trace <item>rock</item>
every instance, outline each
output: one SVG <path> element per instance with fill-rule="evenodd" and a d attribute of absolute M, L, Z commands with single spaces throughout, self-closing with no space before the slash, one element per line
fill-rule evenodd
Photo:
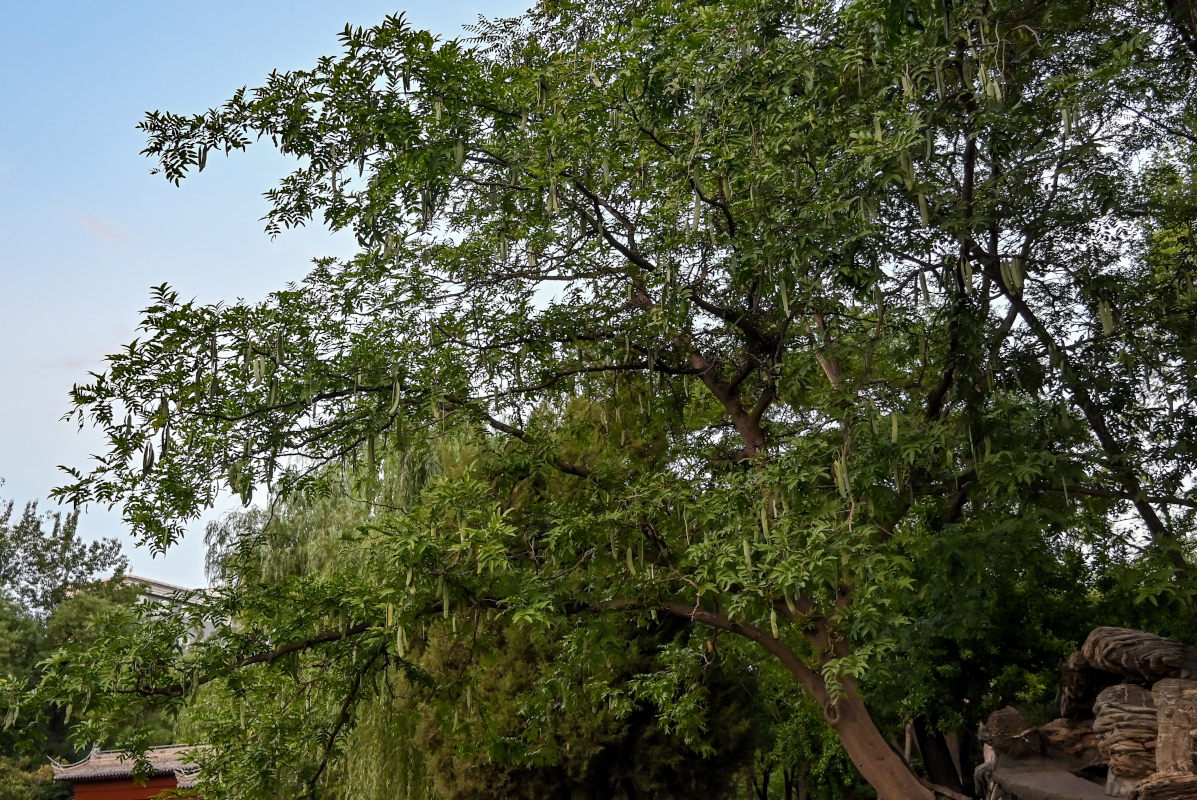
<path fill-rule="evenodd" d="M 1044 746 L 1044 753 L 1050 758 L 1055 758 L 1069 764 L 1070 768 L 1077 770 L 1104 764 L 1105 760 L 1099 751 L 1099 735 L 1093 728 L 1090 722 L 1072 719 L 1059 718 L 1037 729 Z"/>
<path fill-rule="evenodd" d="M 1092 719 L 1092 709 L 1098 693 L 1108 686 L 1122 682 L 1120 675 L 1093 667 L 1079 650 L 1068 657 L 1062 670 L 1057 698 L 1060 717 L 1071 719 Z"/>
<path fill-rule="evenodd" d="M 1016 759 L 1026 758 L 1043 752 L 1043 743 L 1039 732 L 1022 713 L 1010 706 L 993 712 L 979 731 L 979 738 L 982 742 L 991 746 L 997 754 Z"/>
<path fill-rule="evenodd" d="M 1192 800 L 1197 797 L 1197 775 L 1171 775 L 1161 774 L 1144 781 L 1137 786 L 1137 793 L 1133 796 L 1139 800 Z"/>
<path fill-rule="evenodd" d="M 1152 689 L 1153 700 L 1158 713 L 1158 733 L 1156 751 L 1157 771 L 1164 774 L 1194 774 L 1197 770 L 1194 757 L 1194 732 L 1197 728 L 1197 681 L 1169 678 L 1157 682 Z"/>
<path fill-rule="evenodd" d="M 1143 681 L 1155 681 L 1170 677 L 1180 678 L 1197 677 L 1197 649 L 1174 640 L 1135 630 L 1111 627 L 1098 627 L 1089 634 L 1081 650 L 1084 659 L 1090 667 L 1118 674 L 1130 680 Z"/>
<path fill-rule="evenodd" d="M 1119 684 L 1100 691 L 1094 706 L 1094 731 L 1099 734 L 1098 751 L 1108 764 L 1110 773 L 1107 792 L 1116 796 L 1125 795 L 1139 781 L 1156 771 L 1155 751 L 1158 726 L 1152 692 L 1134 684 Z"/>

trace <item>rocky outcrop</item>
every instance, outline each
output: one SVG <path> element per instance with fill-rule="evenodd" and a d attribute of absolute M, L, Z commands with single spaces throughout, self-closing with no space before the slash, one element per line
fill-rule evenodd
<path fill-rule="evenodd" d="M 989 757 L 976 773 L 979 795 L 987 800 L 1074 800 L 1078 798 L 1123 797 L 1133 800 L 1197 800 L 1197 648 L 1141 631 L 1106 627 L 1095 629 L 1064 666 L 1058 699 L 1060 718 L 1038 728 L 1014 708 L 1001 709 L 993 714 L 979 732 Z"/>

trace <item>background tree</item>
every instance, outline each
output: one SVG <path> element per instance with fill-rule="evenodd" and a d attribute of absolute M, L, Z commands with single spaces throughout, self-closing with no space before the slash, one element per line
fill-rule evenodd
<path fill-rule="evenodd" d="M 70 715 L 66 703 L 47 701 L 38 709 L 26 708 L 25 713 L 35 724 L 16 725 L 21 706 L 13 698 L 38 684 L 40 662 L 58 647 L 90 647 L 102 612 L 118 605 L 129 606 L 136 593 L 93 584 L 99 574 L 112 570 L 122 571 L 127 564 L 117 541 L 110 539 L 84 544 L 77 532 L 79 513 L 38 514 L 36 502 L 27 503 L 19 519 L 13 519 L 14 502 L 0 503 L 0 719 L 4 720 L 0 736 L 0 798 L 7 800 L 50 800 L 71 796 L 70 786 L 53 782 L 47 756 L 71 759 L 80 752 L 69 739 Z"/>
<path fill-rule="evenodd" d="M 662 614 L 742 639 L 758 659 L 776 659 L 818 704 L 862 775 L 885 798 L 933 796 L 878 729 L 860 685 L 880 682 L 911 615 L 925 612 L 916 578 L 948 595 L 959 548 L 976 581 L 1018 583 L 1018 560 L 977 558 L 1013 542 L 1042 553 L 1081 549 L 1146 577 L 1137 597 L 1191 619 L 1194 434 L 1192 363 L 1182 331 L 1192 289 L 1184 271 L 1184 188 L 1192 183 L 1193 58 L 1156 4 L 912 2 L 659 4 L 634 0 L 601 10 L 573 2 L 547 2 L 519 20 L 479 23 L 474 42 L 439 42 L 396 19 L 342 35 L 344 51 L 193 117 L 155 111 L 146 118 L 147 152 L 176 183 L 210 157 L 267 138 L 301 165 L 268 194 L 270 232 L 317 218 L 358 236 L 356 257 L 319 261 L 307 279 L 257 304 L 199 306 L 160 286 L 143 319 L 144 334 L 73 395 L 80 418 L 104 429 L 110 452 L 60 493 L 76 502 L 121 500 L 133 528 L 162 548 L 224 487 L 248 499 L 264 483 L 279 497 L 320 489 L 321 465 L 353 456 L 374 471 L 383 441 L 405 449 L 441 432 L 469 433 L 478 464 L 432 484 L 406 514 L 381 517 L 370 533 L 371 572 L 413 576 L 382 603 L 316 580 L 286 599 L 310 611 L 305 624 L 263 605 L 260 627 L 210 650 L 205 672 L 165 660 L 135 675 L 111 671 L 98 685 L 177 700 L 193 681 L 310 648 L 329 653 L 318 682 L 352 696 L 370 658 L 404 659 L 382 644 L 389 614 L 407 631 L 439 604 L 449 629 L 486 610 L 536 625 L 617 613 L 648 627 Z M 664 720 L 679 719 L 703 634 L 661 652 L 673 666 L 635 689 L 655 695 Z M 291 767 L 324 751 L 339 729 L 334 718 Z M 150 629 L 125 644 L 151 651 Z"/>
<path fill-rule="evenodd" d="M 77 533 L 80 511 L 39 514 L 36 501 L 27 502 L 19 518 L 13 519 L 14 501 L 0 502 L 0 597 L 16 603 L 30 613 L 43 617 L 65 599 L 69 590 L 91 582 L 100 574 L 124 571 L 128 561 L 121 553 L 120 544 L 113 538 L 84 543 Z"/>
<path fill-rule="evenodd" d="M 439 629 L 434 625 L 388 637 L 388 653 L 364 667 L 359 695 L 345 699 L 336 683 L 327 694 L 303 675 L 324 668 L 326 656 L 302 653 L 290 662 L 267 667 L 273 678 L 236 675 L 209 683 L 196 701 L 185 709 L 187 735 L 199 741 L 238 740 L 238 748 L 212 754 L 207 769 L 234 776 L 244 758 L 267 763 L 307 736 L 310 717 L 280 740 L 277 723 L 276 692 L 298 692 L 305 705 L 344 720 L 344 744 L 329 745 L 306 779 L 327 797 L 476 797 L 483 793 L 506 797 L 724 797 L 737 785 L 756 741 L 755 718 L 760 716 L 753 674 L 713 656 L 692 688 L 708 700 L 697 705 L 691 722 L 708 733 L 698 747 L 660 723 L 651 699 L 632 699 L 611 706 L 601 687 L 622 685 L 654 670 L 657 652 L 687 628 L 670 619 L 642 632 L 617 617 L 607 619 L 600 636 L 624 643 L 623 652 L 603 651 L 605 663 L 571 654 L 579 645 L 567 625 L 549 631 L 495 619 Z M 415 496 L 409 492 L 447 461 L 452 472 L 462 469 L 463 450 L 448 439 L 427 455 L 386 455 L 382 486 L 351 471 L 329 482 L 330 495 L 288 502 L 268 514 L 258 511 L 228 517 L 208 530 L 213 573 L 229 596 L 228 610 L 266 606 L 280 591 L 289 595 L 314 580 L 329 580 L 364 601 L 393 607 L 382 600 L 394 590 L 358 529 L 375 521 L 381 507 L 401 514 Z M 301 791 L 291 775 L 269 775 L 254 791 Z M 279 626 L 278 609 L 271 608 L 269 618 L 250 625 Z M 348 563 L 368 564 L 346 585 Z M 589 686 L 581 697 L 560 688 L 563 683 Z M 244 788 L 241 777 L 226 780 L 234 796 Z M 390 663 L 397 654 L 407 667 Z"/>

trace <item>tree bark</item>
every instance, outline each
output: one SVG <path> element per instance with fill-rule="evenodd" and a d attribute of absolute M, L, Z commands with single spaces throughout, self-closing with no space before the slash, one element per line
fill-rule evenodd
<path fill-rule="evenodd" d="M 1165 0 L 1165 4 L 1171 22 L 1174 28 L 1188 48 L 1197 56 L 1197 3 L 1192 0 Z"/>
<path fill-rule="evenodd" d="M 914 737 L 929 778 L 932 782 L 946 787 L 958 792 L 963 792 L 964 787 L 943 735 L 938 731 L 929 727 L 925 718 L 917 718 L 913 724 Z"/>
<path fill-rule="evenodd" d="M 937 794 L 949 797 L 961 796 L 945 787 L 932 788 L 925 784 L 885 739 L 874 723 L 860 695 L 854 678 L 846 677 L 841 681 L 842 696 L 833 701 L 822 676 L 810 668 L 783 642 L 751 624 L 731 619 L 720 613 L 677 602 L 665 603 L 665 610 L 674 615 L 740 635 L 756 642 L 780 661 L 823 710 L 825 718 L 835 731 L 848 756 L 866 781 L 876 790 L 879 800 L 936 800 Z"/>

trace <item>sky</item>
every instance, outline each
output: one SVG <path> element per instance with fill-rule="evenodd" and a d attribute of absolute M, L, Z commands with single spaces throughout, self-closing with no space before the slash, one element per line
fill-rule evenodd
<path fill-rule="evenodd" d="M 205 172 L 176 187 L 151 172 L 136 124 L 149 109 L 192 114 L 220 104 L 240 86 L 258 86 L 272 70 L 307 68 L 321 55 L 337 53 L 337 34 L 348 24 L 368 26 L 402 10 L 412 24 L 452 38 L 481 14 L 493 17 L 519 13 L 527 0 L 411 0 L 404 5 L 358 0 L 111 2 L 0 1 L 0 194 L 0 480 L 0 500 L 39 500 L 43 509 L 57 510 L 47 495 L 64 480 L 58 465 L 86 468 L 104 444 L 94 431 L 61 421 L 72 384 L 103 368 L 103 357 L 131 341 L 151 286 L 168 282 L 184 296 L 207 301 L 260 298 L 307 273 L 312 258 L 349 253 L 351 243 L 315 226 L 267 238 L 260 220 L 268 208 L 261 194 L 289 170 L 289 163 L 263 145 L 229 158 L 210 156 Z M 115 510 L 89 506 L 79 523 L 83 538 L 112 537 L 122 540 L 132 573 L 190 587 L 204 586 L 203 528 L 217 513 L 239 507 L 231 500 L 190 527 L 186 539 L 162 557 L 134 545 Z"/>

